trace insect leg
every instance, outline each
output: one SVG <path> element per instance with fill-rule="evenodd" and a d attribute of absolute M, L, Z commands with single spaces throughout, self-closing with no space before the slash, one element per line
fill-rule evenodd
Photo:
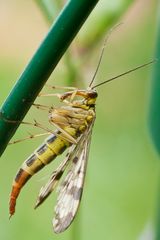
<path fill-rule="evenodd" d="M 54 93 L 47 93 L 49 94 L 45 93 L 41 93 L 37 96 L 40 97 L 56 97 L 64 103 L 68 104 L 66 105 L 71 105 L 70 101 L 66 100 L 66 99 L 68 96 L 64 98 L 64 96 L 63 98 L 64 94 Z M 72 94 L 69 94 L 70 97 Z"/>
<path fill-rule="evenodd" d="M 33 103 L 32 105 L 38 109 L 43 110 L 48 110 L 52 109 L 52 107 L 44 105 Z"/>
<path fill-rule="evenodd" d="M 9 123 L 10 123 L 14 124 L 18 122 L 25 125 L 30 125 L 34 127 L 40 128 L 48 132 L 46 133 L 39 134 L 35 135 L 38 136 L 36 137 L 49 134 L 53 134 L 58 137 L 62 139 L 62 140 L 66 140 L 72 143 L 74 141 L 69 140 L 71 139 L 66 136 L 63 136 L 56 133 L 56 132 L 44 127 L 43 125 L 39 123 L 35 120 L 34 119 L 34 123 L 22 121 L 11 120 L 5 119 L 2 115 L 3 120 Z M 13 141 L 15 142 L 10 142 L 9 145 L 12 144 L 20 142 L 24 140 L 30 139 L 35 137 L 32 136 L 34 135 L 27 137 L 23 139 L 17 140 Z M 75 144 L 75 141 L 74 142 Z"/>
<path fill-rule="evenodd" d="M 39 93 L 38 97 L 53 97 L 54 96 L 59 98 L 60 100 L 61 98 L 61 94 L 55 93 Z"/>
<path fill-rule="evenodd" d="M 8 145 L 14 144 L 30 139 L 34 139 L 34 138 L 43 136 L 51 134 L 48 132 L 47 133 L 33 134 L 35 135 L 31 134 L 28 134 L 30 135 L 22 139 L 15 140 L 11 142 L 8 143 Z"/>
<path fill-rule="evenodd" d="M 42 125 L 35 120 L 34 119 L 34 123 L 22 121 L 14 120 L 9 120 L 3 117 L 2 113 L 0 111 L 0 117 L 6 122 L 13 124 L 18 123 L 26 125 L 30 125 L 35 127 L 40 128 L 48 132 L 46 133 L 39 134 L 35 135 L 38 136 L 36 137 L 49 134 L 53 134 L 58 137 L 64 140 L 66 140 L 72 143 L 67 137 L 60 135 L 53 131 L 47 128 L 43 127 L 43 125 Z M 8 145 L 20 142 L 24 140 L 25 140 L 33 138 L 33 134 L 32 136 L 27 137 L 21 140 L 20 138 L 20 140 L 16 140 L 12 142 L 8 143 L 10 144 Z"/>
<path fill-rule="evenodd" d="M 60 86 L 54 86 L 47 84 L 44 86 L 51 88 L 52 89 L 56 89 L 69 90 L 74 90 L 77 88 L 74 87 L 70 87 L 66 86 L 68 87 Z"/>
<path fill-rule="evenodd" d="M 75 89 L 72 94 L 70 100 L 70 102 L 73 102 L 74 99 L 77 94 L 78 89 Z"/>
<path fill-rule="evenodd" d="M 68 90 L 72 90 L 73 92 L 71 95 L 70 103 L 71 102 L 72 102 L 76 95 L 78 90 L 76 87 L 69 87 L 59 86 L 55 86 L 49 85 L 47 84 L 46 86 L 52 89 L 61 89 Z M 56 96 L 59 94 L 54 95 Z"/>
<path fill-rule="evenodd" d="M 27 126 L 27 124 L 35 127 L 40 128 L 46 131 L 50 134 L 53 134 L 57 137 L 61 138 L 62 140 L 66 140 L 72 143 L 68 137 L 67 137 L 65 133 L 63 136 L 58 134 L 54 131 L 50 130 L 50 129 L 45 127 L 41 124 L 39 123 L 35 120 L 34 119 L 34 123 L 28 122 L 22 122 L 22 124 L 26 124 Z"/>

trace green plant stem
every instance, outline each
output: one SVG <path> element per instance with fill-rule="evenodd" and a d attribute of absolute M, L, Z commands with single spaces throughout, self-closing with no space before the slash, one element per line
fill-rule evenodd
<path fill-rule="evenodd" d="M 86 19 L 98 1 L 99 0 L 83 0 L 79 1 L 75 0 L 70 0 L 64 7 L 44 40 L 24 71 L 15 85 L 13 89 L 4 103 L 0 111 L 1 115 L 0 122 L 0 154 L 1 156 L 9 141 L 14 134 L 20 123 L 24 117 L 34 101 L 36 97 L 40 91 L 62 56 L 71 42 Z M 11 121 L 13 122 L 6 121 L 6 119 Z"/>
<path fill-rule="evenodd" d="M 160 56 L 160 12 L 159 12 L 158 11 L 159 17 L 158 15 L 157 28 L 157 34 L 155 58 L 159 59 L 158 60 L 158 61 L 154 66 L 152 78 L 152 82 L 151 99 L 149 117 L 149 126 L 152 139 L 157 151 L 160 155 L 160 65 L 159 61 Z M 159 11 L 160 11 L 160 2 L 159 3 Z"/>
<path fill-rule="evenodd" d="M 158 61 L 154 66 L 152 78 L 151 100 L 150 106 L 149 117 L 149 127 L 151 135 L 152 141 L 156 150 L 157 150 L 158 154 L 160 154 L 160 62 Z M 160 240 L 160 182 L 159 180 L 159 184 L 157 200 L 156 219 L 156 225 L 155 236 L 155 240 Z M 160 57 L 160 2 L 159 0 L 158 12 L 157 10 L 158 15 L 157 24 L 157 30 L 156 49 L 155 56 L 159 61 Z"/>

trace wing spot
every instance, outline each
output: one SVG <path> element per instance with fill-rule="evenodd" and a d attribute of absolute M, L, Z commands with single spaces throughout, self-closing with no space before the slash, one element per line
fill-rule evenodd
<path fill-rule="evenodd" d="M 54 225 L 54 229 L 55 233 L 59 233 L 62 232 L 67 228 L 68 228 L 73 219 L 73 216 L 71 212 L 70 211 L 67 215 L 67 216 L 64 217 L 59 219 L 60 220 L 56 219 L 55 218 Z"/>
<path fill-rule="evenodd" d="M 76 164 L 78 160 L 78 157 L 76 155 L 73 160 L 73 163 Z"/>
<path fill-rule="evenodd" d="M 81 198 L 83 188 L 80 188 L 76 186 L 74 186 L 69 190 L 68 194 L 73 196 L 74 200 L 80 200 Z"/>
<path fill-rule="evenodd" d="M 58 180 L 60 179 L 63 173 L 63 171 L 59 171 L 56 176 L 55 179 Z"/>

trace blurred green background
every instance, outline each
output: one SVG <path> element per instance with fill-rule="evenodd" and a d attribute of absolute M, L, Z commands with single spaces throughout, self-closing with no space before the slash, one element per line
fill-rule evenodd
<path fill-rule="evenodd" d="M 93 133 L 85 187 L 80 209 L 77 217 L 70 229 L 60 235 L 54 235 L 51 222 L 56 198 L 54 193 L 38 210 L 34 211 L 33 207 L 40 188 L 47 180 L 55 165 L 51 164 L 28 183 L 22 191 L 18 200 L 16 215 L 9 221 L 8 216 L 8 202 L 13 177 L 24 160 L 30 155 L 44 139 L 36 139 L 9 146 L 1 158 L 0 183 L 0 239 L 8 240 L 49 239 L 79 239 L 83 240 L 100 238 L 110 240 L 148 240 L 154 227 L 159 169 L 159 161 L 147 131 L 147 114 L 149 103 L 151 80 L 151 66 L 124 77 L 116 81 L 97 89 L 99 96 L 97 103 L 97 117 Z M 34 1 L 2 1 L 0 3 L 0 90 L 0 103 L 2 104 L 5 98 L 44 37 L 48 30 L 48 26 L 41 11 Z M 133 1 L 129 8 L 117 21 L 123 23 L 111 36 L 107 45 L 102 63 L 96 81 L 99 82 L 150 60 L 154 58 L 154 53 L 157 7 L 157 1 L 150 0 Z M 92 78 L 104 40 L 95 42 L 91 51 L 88 45 L 89 39 L 83 28 L 79 38 L 74 41 L 71 51 L 75 62 L 74 67 L 78 67 L 77 74 L 88 81 Z M 68 72 L 63 59 L 48 81 L 53 85 L 66 85 L 66 76 Z M 91 27 L 95 20 L 94 16 L 101 16 L 102 7 L 112 11 L 117 8 L 122 1 L 114 0 L 112 6 L 107 6 L 107 1 L 103 0 L 97 6 L 86 23 L 85 30 L 88 23 Z M 26 117 L 30 122 L 34 119 L 47 122 L 48 117 L 46 112 L 37 110 L 33 108 Z M 14 139 L 20 139 L 27 135 L 27 131 L 33 133 L 39 133 L 37 129 L 21 126 Z M 56 99 L 41 99 L 36 101 L 45 104 L 58 104 Z M 87 52 L 87 58 L 82 56 Z M 85 83 L 77 84 L 82 87 Z M 43 90 L 48 93 L 48 88 Z"/>

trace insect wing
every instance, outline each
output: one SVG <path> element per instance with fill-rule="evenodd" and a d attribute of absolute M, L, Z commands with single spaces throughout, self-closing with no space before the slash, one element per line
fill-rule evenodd
<path fill-rule="evenodd" d="M 78 152 L 77 150 L 77 154 L 72 160 L 72 164 L 71 168 L 68 172 L 64 180 L 60 186 L 59 191 L 57 202 L 55 209 L 55 217 L 53 220 L 53 226 L 55 233 L 59 233 L 64 231 L 65 229 L 69 227 L 75 216 L 79 206 L 82 194 L 83 189 L 84 179 L 86 171 L 89 149 L 93 124 L 92 124 L 82 137 L 82 138 L 78 145 L 79 145 Z"/>
<path fill-rule="evenodd" d="M 76 150 L 78 145 L 72 145 L 69 149 L 69 150 L 65 158 L 55 171 L 54 170 L 51 176 L 45 186 L 42 187 L 40 191 L 36 202 L 35 207 L 36 208 L 41 204 L 43 203 L 46 198 L 50 195 L 53 190 L 54 190 L 58 183 L 66 168 L 71 160 L 72 159 L 74 158 L 77 151 Z"/>

